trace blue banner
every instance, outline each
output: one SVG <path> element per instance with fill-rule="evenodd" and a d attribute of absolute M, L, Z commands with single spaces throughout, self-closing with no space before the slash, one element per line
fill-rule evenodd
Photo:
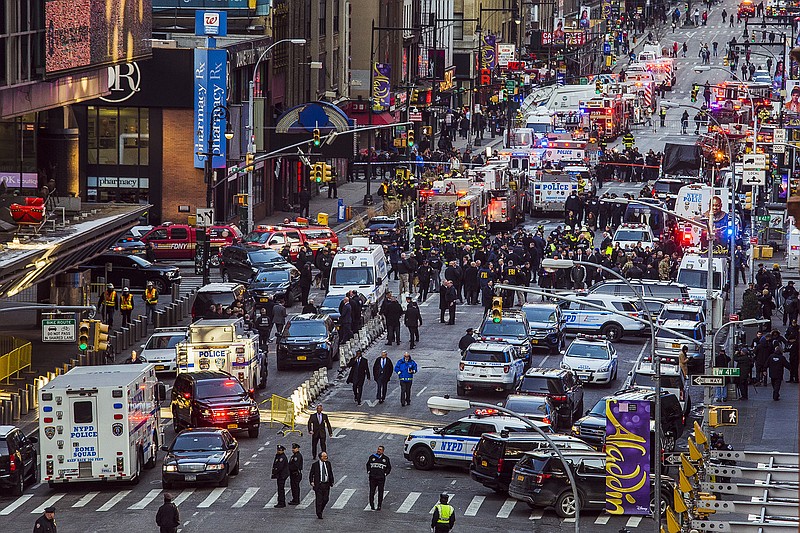
<path fill-rule="evenodd" d="M 227 105 L 227 51 L 219 49 L 206 49 L 196 48 L 194 53 L 194 168 L 204 168 L 205 156 L 197 154 L 209 152 L 209 139 L 211 139 L 210 150 L 214 155 L 212 162 L 213 168 L 226 168 L 226 140 L 224 134 L 226 128 L 225 111 L 221 106 Z"/>
<path fill-rule="evenodd" d="M 152 0 L 152 7 L 156 9 L 202 9 L 206 8 L 211 9 L 249 9 L 249 0 Z"/>
<path fill-rule="evenodd" d="M 650 435 L 651 406 L 648 400 L 621 401 L 609 398 L 606 405 L 606 437 L 605 441 L 606 463 L 606 510 L 609 514 L 646 515 L 650 514 L 650 496 L 651 492 L 650 471 L 651 440 Z"/>
<path fill-rule="evenodd" d="M 200 11 L 195 11 L 195 34 L 199 36 L 205 36 L 220 37 L 227 36 L 227 12 L 223 11 L 216 12 Z"/>

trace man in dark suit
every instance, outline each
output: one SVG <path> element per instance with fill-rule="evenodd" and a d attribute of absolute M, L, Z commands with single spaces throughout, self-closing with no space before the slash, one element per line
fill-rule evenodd
<path fill-rule="evenodd" d="M 381 404 L 384 403 L 387 391 L 388 384 L 393 374 L 393 363 L 388 357 L 388 353 L 384 350 L 379 358 L 376 359 L 373 365 L 373 378 L 377 385 L 377 394 L 376 398 Z"/>
<path fill-rule="evenodd" d="M 317 449 L 317 445 L 319 444 L 321 451 L 326 452 L 326 428 L 327 430 L 327 435 L 332 436 L 332 429 L 327 415 L 323 413 L 323 404 L 318 404 L 316 408 L 316 414 L 312 414 L 309 418 L 308 423 L 308 432 L 312 438 L 312 454 L 316 457 Z"/>
<path fill-rule="evenodd" d="M 313 463 L 310 470 L 309 479 L 311 485 L 315 493 L 315 506 L 317 518 L 322 519 L 322 513 L 329 500 L 330 490 L 334 483 L 334 475 L 326 452 L 322 451 L 319 455 L 319 460 Z"/>
<path fill-rule="evenodd" d="M 339 321 L 340 327 L 340 342 L 344 343 L 354 336 L 352 328 L 353 324 L 353 320 L 352 307 L 347 296 L 345 296 L 339 306 L 340 317 Z"/>
<path fill-rule="evenodd" d="M 348 364 L 350 368 L 350 372 L 346 382 L 352 385 L 355 402 L 361 406 L 364 381 L 370 379 L 369 365 L 361 350 L 357 350 L 356 355 Z"/>

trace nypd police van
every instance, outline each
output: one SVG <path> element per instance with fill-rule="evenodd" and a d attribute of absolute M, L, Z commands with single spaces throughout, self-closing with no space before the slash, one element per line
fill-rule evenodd
<path fill-rule="evenodd" d="M 435 465 L 454 465 L 468 467 L 472 460 L 474 448 L 484 433 L 506 431 L 530 431 L 527 425 L 518 419 L 499 415 L 496 409 L 478 409 L 473 414 L 454 422 L 443 428 L 428 427 L 409 433 L 404 444 L 404 458 L 412 462 L 417 470 L 430 470 Z M 533 421 L 543 432 L 552 433 L 552 428 L 549 424 Z"/>
<path fill-rule="evenodd" d="M 647 327 L 645 323 L 637 321 L 634 317 L 644 320 L 645 312 L 641 308 L 637 300 L 627 297 L 596 294 L 578 294 L 574 296 L 574 301 L 561 303 L 566 331 L 577 333 L 599 333 L 612 342 L 618 340 L 626 335 L 637 335 L 643 333 Z"/>
<path fill-rule="evenodd" d="M 382 244 L 370 244 L 368 238 L 358 237 L 353 239 L 353 244 L 339 248 L 334 258 L 331 269 L 328 295 L 339 295 L 354 290 L 366 296 L 373 315 L 377 313 L 378 308 L 384 297 L 386 292 L 388 269 L 388 264 Z"/>

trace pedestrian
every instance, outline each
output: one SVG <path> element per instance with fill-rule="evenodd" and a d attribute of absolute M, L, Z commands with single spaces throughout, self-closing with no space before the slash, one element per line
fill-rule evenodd
<path fill-rule="evenodd" d="M 356 350 L 356 357 L 350 360 L 347 365 L 350 369 L 346 383 L 352 384 L 352 388 L 355 402 L 360 406 L 362 402 L 362 396 L 365 380 L 371 380 L 368 362 L 363 355 L 363 350 Z"/>
<path fill-rule="evenodd" d="M 146 314 L 148 326 L 155 325 L 155 315 L 159 294 L 152 281 L 148 281 L 142 297 L 145 303 Z"/>
<path fill-rule="evenodd" d="M 163 504 L 158 508 L 155 520 L 160 529 L 160 533 L 177 533 L 178 528 L 181 524 L 179 511 L 177 507 L 173 502 L 173 497 L 171 493 L 163 493 Z"/>
<path fill-rule="evenodd" d="M 370 455 L 366 465 L 369 481 L 369 501 L 371 510 L 375 510 L 375 494 L 377 490 L 377 510 L 381 510 L 383 499 L 385 482 L 386 478 L 391 472 L 391 463 L 389 458 L 385 455 L 383 446 L 378 446 L 376 453 Z"/>
<path fill-rule="evenodd" d="M 681 118 L 681 126 L 682 134 L 686 135 L 689 122 L 689 115 L 687 110 L 684 110 L 682 115 Z"/>
<path fill-rule="evenodd" d="M 308 303 L 308 299 L 311 287 L 313 283 L 313 278 L 312 265 L 309 261 L 302 266 L 298 283 L 301 291 L 301 302 L 304 306 Z"/>
<path fill-rule="evenodd" d="M 380 310 L 380 314 L 384 316 L 386 324 L 387 336 L 386 346 L 390 346 L 394 342 L 400 346 L 400 321 L 404 311 L 401 304 L 395 298 L 392 293 L 387 291 L 384 301 L 381 306 Z"/>
<path fill-rule="evenodd" d="M 448 503 L 449 499 L 449 495 L 446 493 L 441 493 L 439 502 L 434 506 L 431 521 L 431 529 L 433 533 L 447 533 L 451 531 L 455 522 L 455 509 Z"/>
<path fill-rule="evenodd" d="M 55 520 L 55 512 L 56 510 L 54 506 L 49 506 L 44 509 L 44 514 L 35 520 L 34 533 L 57 533 L 57 528 Z M 171 530 L 162 528 L 161 532 L 168 531 L 177 531 L 177 528 Z"/>
<path fill-rule="evenodd" d="M 662 105 L 660 108 L 659 114 L 660 120 L 660 125 L 662 128 L 665 127 L 665 122 L 667 111 L 666 113 L 666 108 Z"/>
<path fill-rule="evenodd" d="M 277 484 L 277 503 L 273 506 L 276 508 L 282 508 L 286 507 L 285 492 L 285 484 L 290 475 L 289 462 L 285 453 L 285 447 L 279 444 L 277 446 L 277 451 L 274 459 L 271 478 L 276 480 Z"/>
<path fill-rule="evenodd" d="M 398 294 L 401 295 L 405 293 L 410 293 L 411 289 L 409 282 L 410 271 L 407 253 L 401 252 L 400 260 L 397 266 L 397 270 L 399 277 L 399 283 Z"/>
<path fill-rule="evenodd" d="M 422 324 L 421 312 L 418 304 L 415 298 L 408 296 L 406 298 L 406 309 L 404 313 L 404 322 L 409 332 L 410 342 L 410 349 L 414 349 L 416 344 L 420 343 L 419 328 Z"/>
<path fill-rule="evenodd" d="M 309 298 L 308 301 L 303 307 L 301 311 L 304 314 L 316 314 L 318 313 L 318 309 L 315 304 L 313 298 Z"/>
<path fill-rule="evenodd" d="M 340 332 L 340 343 L 344 343 L 353 337 L 353 312 L 349 297 L 345 296 L 339 306 L 340 320 L 339 318 Z"/>
<path fill-rule="evenodd" d="M 328 183 L 328 198 L 338 199 L 338 190 L 337 177 L 334 173 Z"/>
<path fill-rule="evenodd" d="M 739 398 L 741 400 L 748 400 L 748 394 L 752 371 L 752 360 L 746 348 L 738 351 L 734 359 L 737 366 L 740 370 L 740 374 L 737 380 L 737 386 Z"/>
<path fill-rule="evenodd" d="M 309 481 L 315 493 L 315 507 L 317 518 L 322 520 L 323 516 L 323 511 L 329 500 L 330 493 L 330 489 L 334 483 L 334 476 L 330 462 L 328 460 L 328 454 L 323 450 L 319 455 L 319 460 L 313 463 L 309 475 Z"/>
<path fill-rule="evenodd" d="M 118 308 L 118 303 L 117 294 L 112 283 L 108 283 L 106 291 L 101 294 L 97 307 L 101 310 L 101 315 L 104 323 L 108 325 L 110 329 L 113 329 L 114 314 L 116 309 Z"/>
<path fill-rule="evenodd" d="M 128 358 L 125 359 L 124 364 L 136 364 L 145 363 L 146 361 L 140 356 L 139 356 L 135 350 L 133 350 Z"/>
<path fill-rule="evenodd" d="M 731 360 L 726 353 L 724 348 L 721 348 L 716 354 L 714 360 L 714 368 L 727 368 Z M 715 397 L 714 401 L 719 402 L 725 401 L 727 398 L 727 386 L 723 385 L 715 388 Z"/>
<path fill-rule="evenodd" d="M 276 338 L 281 336 L 287 319 L 287 311 L 285 307 L 285 301 L 283 296 L 278 297 L 272 311 L 272 320 L 276 333 Z"/>
<path fill-rule="evenodd" d="M 299 199 L 300 209 L 301 216 L 308 218 L 310 215 L 310 201 L 312 196 L 311 191 L 306 188 L 300 191 L 298 199 Z"/>
<path fill-rule="evenodd" d="M 459 341 L 459 351 L 463 354 L 470 345 L 476 341 L 474 334 L 474 328 L 468 328 L 465 333 Z"/>
<path fill-rule="evenodd" d="M 448 311 L 449 315 L 448 320 L 448 325 L 452 325 L 455 324 L 456 303 L 458 296 L 455 288 L 453 282 L 449 280 L 445 280 L 441 285 L 439 292 L 440 323 L 445 323 L 445 311 Z"/>
<path fill-rule="evenodd" d="M 780 401 L 780 391 L 783 381 L 784 369 L 789 369 L 790 365 L 783 354 L 780 348 L 776 348 L 770 358 L 768 363 L 769 375 L 773 390 L 773 401 Z"/>
<path fill-rule="evenodd" d="M 376 399 L 380 404 L 384 403 L 386 396 L 389 381 L 390 381 L 393 374 L 393 366 L 392 361 L 388 358 L 388 354 L 386 350 L 383 350 L 379 358 L 374 361 L 373 366 L 372 374 L 377 387 Z"/>
<path fill-rule="evenodd" d="M 300 481 L 302 480 L 303 462 L 303 457 L 300 451 L 300 445 L 297 443 L 292 443 L 291 447 L 292 451 L 292 455 L 288 461 L 289 476 L 292 499 L 287 503 L 290 505 L 298 505 L 300 502 Z"/>
<path fill-rule="evenodd" d="M 130 292 L 129 287 L 124 287 L 119 303 L 121 312 L 122 320 L 121 326 L 124 327 L 130 324 L 131 316 L 134 306 L 133 296 Z"/>
<path fill-rule="evenodd" d="M 332 437 L 333 434 L 331 425 L 327 414 L 323 413 L 323 404 L 317 404 L 316 409 L 316 414 L 312 414 L 309 418 L 308 423 L 308 432 L 312 439 L 312 454 L 316 456 L 318 443 L 321 451 L 326 452 L 326 435 Z"/>
<path fill-rule="evenodd" d="M 417 363 L 413 360 L 408 352 L 404 352 L 402 360 L 399 360 L 395 366 L 395 371 L 398 375 L 400 383 L 401 395 L 401 406 L 411 405 L 411 391 L 413 379 L 418 370 Z"/>

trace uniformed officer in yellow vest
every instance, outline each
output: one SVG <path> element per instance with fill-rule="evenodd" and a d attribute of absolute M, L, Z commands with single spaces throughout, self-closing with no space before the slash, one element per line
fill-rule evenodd
<path fill-rule="evenodd" d="M 431 527 L 433 533 L 447 533 L 451 531 L 455 521 L 455 509 L 448 503 L 449 497 L 447 493 L 442 493 L 440 496 L 440 502 L 435 505 L 432 516 Z"/>
<path fill-rule="evenodd" d="M 134 306 L 133 296 L 130 292 L 128 287 L 124 287 L 122 294 L 120 298 L 120 309 L 122 317 L 122 327 L 124 327 L 130 323 L 131 316 Z"/>
<path fill-rule="evenodd" d="M 100 309 L 103 322 L 109 326 L 109 328 L 113 328 L 113 323 L 115 310 L 118 308 L 118 303 L 117 294 L 112 283 L 109 283 L 105 292 L 101 294 L 98 305 L 99 310 Z"/>
<path fill-rule="evenodd" d="M 145 303 L 146 313 L 148 325 L 155 325 L 155 313 L 158 302 L 159 294 L 152 281 L 148 281 L 142 297 Z"/>

